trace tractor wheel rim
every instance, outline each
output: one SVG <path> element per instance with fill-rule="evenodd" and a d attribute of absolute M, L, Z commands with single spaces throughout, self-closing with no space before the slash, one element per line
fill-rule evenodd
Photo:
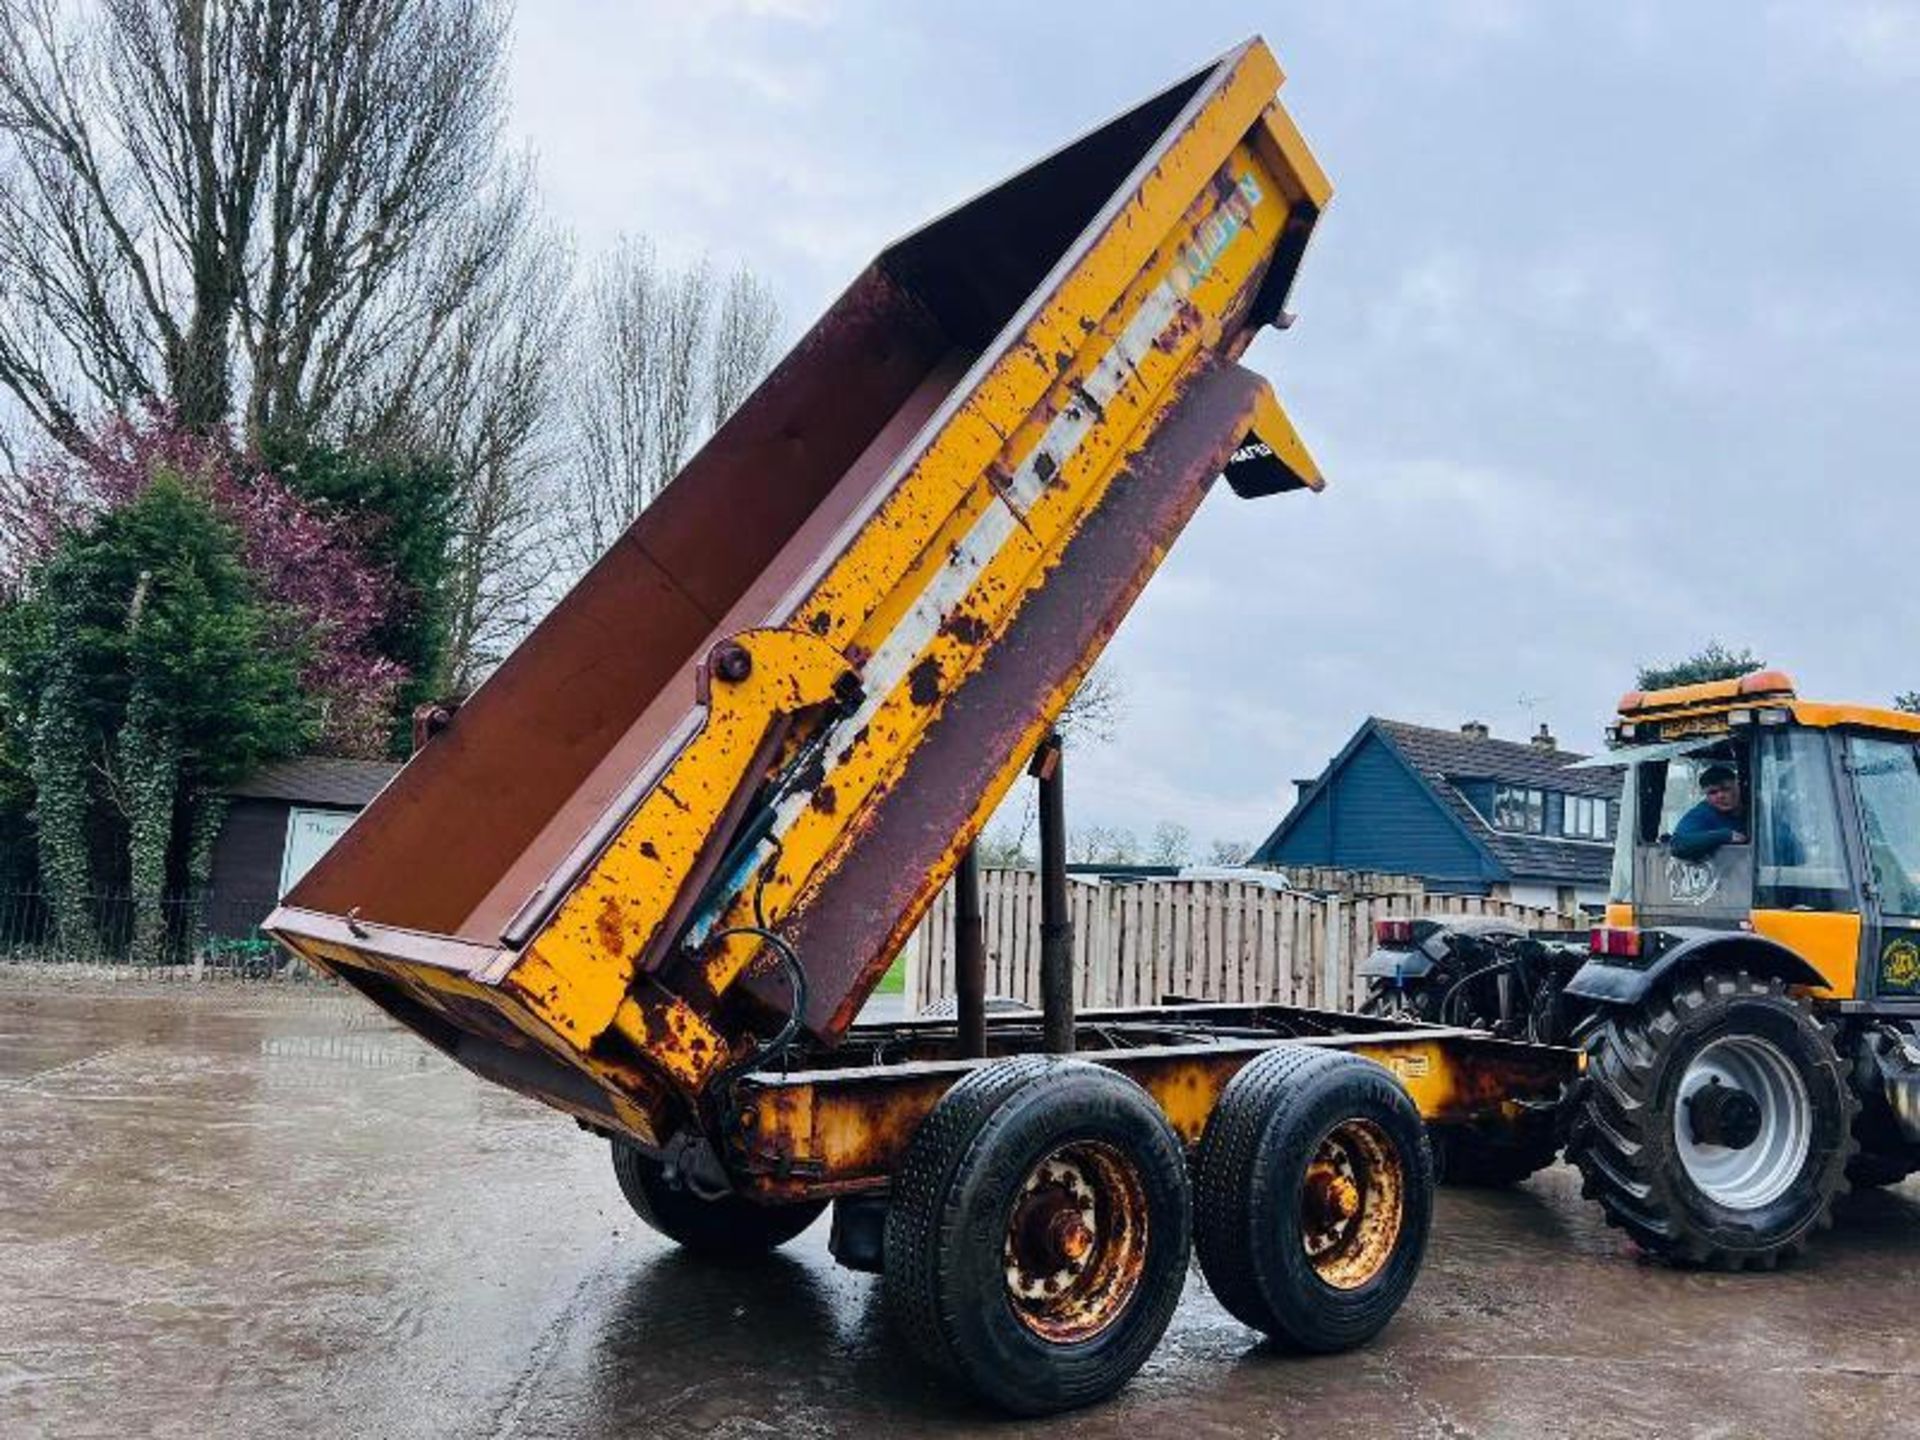
<path fill-rule="evenodd" d="M 1812 1106 L 1807 1088 L 1796 1067 L 1773 1042 L 1755 1035 L 1731 1035 L 1712 1040 L 1691 1059 L 1682 1076 L 1673 1112 L 1676 1149 L 1688 1178 L 1704 1197 L 1731 1210 L 1755 1210 L 1774 1202 L 1792 1186 L 1810 1154 L 1813 1126 Z M 1697 1138 L 1689 1103 L 1705 1087 L 1717 1084 L 1742 1091 L 1759 1111 L 1758 1133 L 1750 1144 L 1737 1147 Z"/>
<path fill-rule="evenodd" d="M 1402 1226 L 1406 1193 L 1406 1171 L 1399 1151 L 1381 1127 L 1371 1120 L 1354 1118 L 1337 1124 L 1321 1139 L 1303 1177 L 1299 1205 L 1300 1232 L 1307 1257 L 1320 1279 L 1337 1290 L 1358 1289 L 1383 1272 L 1394 1253 Z"/>
<path fill-rule="evenodd" d="M 1030 1170 L 1009 1208 L 1003 1251 L 1007 1297 L 1018 1320 L 1048 1342 L 1064 1344 L 1087 1340 L 1117 1322 L 1139 1290 L 1149 1239 L 1146 1193 L 1137 1167 L 1112 1146 L 1092 1141 L 1072 1143 L 1050 1152 Z"/>

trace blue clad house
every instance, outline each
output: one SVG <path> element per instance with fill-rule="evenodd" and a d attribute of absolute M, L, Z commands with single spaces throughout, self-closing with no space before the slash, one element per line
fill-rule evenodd
<path fill-rule="evenodd" d="M 1586 757 L 1560 750 L 1545 726 L 1526 744 L 1494 739 L 1483 724 L 1471 723 L 1454 732 L 1370 717 L 1316 780 L 1302 783 L 1295 805 L 1251 858 L 1254 864 L 1318 866 L 1416 876 L 1432 891 L 1491 895 L 1563 909 L 1605 903 L 1620 781 L 1618 769 L 1568 769 Z"/>

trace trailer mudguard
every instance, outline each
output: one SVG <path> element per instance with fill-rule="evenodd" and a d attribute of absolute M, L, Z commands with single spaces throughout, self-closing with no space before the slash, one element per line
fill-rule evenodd
<path fill-rule="evenodd" d="M 1744 970 L 1760 976 L 1780 978 L 1790 984 L 1824 989 L 1828 982 L 1812 965 L 1792 950 L 1772 940 L 1751 933 L 1714 930 L 1674 929 L 1644 932 L 1669 940 L 1656 954 L 1636 962 L 1597 957 L 1588 961 L 1566 986 L 1564 994 L 1602 1004 L 1635 1006 L 1670 977 L 1709 966 Z"/>

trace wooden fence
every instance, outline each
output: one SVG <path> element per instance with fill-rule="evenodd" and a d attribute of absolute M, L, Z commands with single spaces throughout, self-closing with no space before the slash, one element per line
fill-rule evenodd
<path fill-rule="evenodd" d="M 1568 921 L 1554 910 L 1477 896 L 1431 894 L 1398 876 L 1391 893 L 1369 894 L 1284 890 L 1243 881 L 1163 880 L 1102 884 L 1070 879 L 1077 1005 L 1085 1008 L 1154 1004 L 1167 995 L 1222 1001 L 1270 1002 L 1339 1009 L 1357 1004 L 1364 991 L 1354 972 L 1373 946 L 1373 921 L 1388 916 L 1438 914 L 1506 917 L 1527 925 L 1548 926 Z M 1040 876 L 1031 870 L 986 870 L 981 877 L 989 994 L 1039 1002 Z M 910 1013 L 953 991 L 954 894 L 950 883 L 932 905 L 908 947 L 905 992 Z"/>

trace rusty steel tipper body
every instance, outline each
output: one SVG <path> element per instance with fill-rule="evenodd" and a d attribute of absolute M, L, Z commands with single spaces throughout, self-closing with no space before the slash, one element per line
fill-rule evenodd
<path fill-rule="evenodd" d="M 891 246 L 864 272 L 689 465 L 291 893 L 268 923 L 276 937 L 495 1079 L 644 1140 L 660 1129 L 786 1005 L 785 981 L 765 974 L 756 913 L 798 953 L 806 971 L 805 1029 L 816 1042 L 837 1040 L 1219 473 L 1251 493 L 1319 486 L 1319 475 L 1266 384 L 1236 362 L 1260 326 L 1280 319 L 1295 270 L 1331 188 L 1274 94 L 1281 75 L 1265 47 L 1252 44 Z"/>
<path fill-rule="evenodd" d="M 854 1027 L 861 1007 L 1024 766 L 1041 767 L 1044 890 L 1064 913 L 1063 825 L 1053 722 L 1217 478 L 1247 497 L 1320 489 L 1320 474 L 1266 382 L 1239 363 L 1260 328 L 1286 325 L 1289 290 L 1331 188 L 1276 96 L 1281 71 L 1256 39 L 885 250 L 568 595 L 288 895 L 267 923 L 275 937 L 480 1074 L 561 1109 L 608 1138 L 620 1187 L 647 1224 L 696 1251 L 738 1253 L 782 1243 L 833 1202 L 835 1257 L 884 1274 L 909 1339 L 1000 1404 L 1030 1413 L 1087 1403 L 1125 1382 L 1164 1328 L 1193 1248 L 1222 1302 L 1253 1326 L 1326 1349 L 1353 1346 L 1387 1322 L 1417 1271 L 1431 1205 L 1426 1124 L 1516 1130 L 1573 1075 L 1573 1054 L 1450 1029 L 1277 1006 L 1181 1005 L 1073 1016 L 1056 923 L 1044 1014 L 986 1016 L 972 981 L 958 1018 Z M 1295 1169 L 1258 1183 L 1247 1167 L 1270 1153 Z M 1284 1232 L 1304 1249 L 1249 1251 Z"/>

